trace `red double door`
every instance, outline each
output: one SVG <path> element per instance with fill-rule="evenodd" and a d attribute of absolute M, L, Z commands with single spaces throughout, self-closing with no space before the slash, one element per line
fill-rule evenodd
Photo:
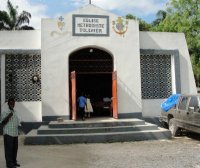
<path fill-rule="evenodd" d="M 112 73 L 112 106 L 113 114 L 113 118 L 117 119 L 118 117 L 118 107 L 117 90 L 117 73 L 116 71 Z M 76 120 L 77 118 L 76 100 L 76 72 L 74 71 L 72 72 L 71 73 L 71 98 L 72 120 Z"/>

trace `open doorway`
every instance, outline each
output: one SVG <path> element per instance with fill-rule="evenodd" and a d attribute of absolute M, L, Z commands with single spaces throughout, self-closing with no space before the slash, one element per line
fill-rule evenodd
<path fill-rule="evenodd" d="M 92 115 L 95 116 L 110 116 L 111 114 L 109 106 L 109 104 L 104 101 L 106 99 L 104 98 L 110 99 L 112 96 L 112 74 L 103 74 L 99 73 L 101 74 L 77 74 L 77 96 L 79 96 L 81 92 L 86 93 L 84 94 L 90 95 L 91 102 L 93 106 L 93 109 L 94 111 Z"/>
<path fill-rule="evenodd" d="M 111 116 L 111 112 L 109 107 L 109 103 L 105 103 L 104 99 L 111 99 L 112 95 L 112 81 L 113 63 L 113 59 L 112 55 L 107 52 L 106 51 L 95 48 L 85 48 L 83 49 L 82 49 L 72 53 L 69 58 L 69 74 L 73 71 L 76 73 L 76 97 L 77 97 L 82 93 L 89 95 L 90 95 L 92 105 L 93 105 L 94 112 L 92 114 L 93 117 L 100 117 Z M 72 86 L 70 81 L 70 86 L 69 88 L 71 93 Z M 70 94 L 70 99 L 71 101 L 72 97 Z M 70 78 L 70 74 L 69 75 Z"/>

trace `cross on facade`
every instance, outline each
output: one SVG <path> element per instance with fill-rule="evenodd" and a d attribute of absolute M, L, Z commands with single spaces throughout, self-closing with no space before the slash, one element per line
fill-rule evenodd
<path fill-rule="evenodd" d="M 60 21 L 63 21 L 64 19 L 61 15 L 59 18 Z"/>

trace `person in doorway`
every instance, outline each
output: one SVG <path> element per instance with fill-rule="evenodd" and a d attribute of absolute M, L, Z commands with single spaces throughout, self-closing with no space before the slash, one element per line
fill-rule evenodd
<path fill-rule="evenodd" d="M 90 95 L 88 95 L 86 96 L 86 100 L 85 113 L 86 117 L 90 118 L 91 114 L 92 112 L 93 114 L 93 109 L 90 98 Z"/>
<path fill-rule="evenodd" d="M 78 100 L 78 109 L 80 110 L 78 110 L 83 121 L 85 120 L 85 112 L 86 100 L 86 96 L 85 98 L 83 92 L 78 98 L 77 102 Z"/>
<path fill-rule="evenodd" d="M 8 108 L 2 112 L 1 118 L 1 122 L 3 126 L 4 145 L 5 152 L 5 156 L 7 168 L 13 168 L 20 167 L 20 166 L 17 162 L 18 143 L 18 135 L 19 133 L 18 126 L 20 126 L 20 121 L 18 116 L 17 115 L 15 110 L 14 109 L 15 105 L 15 101 L 13 98 L 9 98 L 8 101 Z"/>

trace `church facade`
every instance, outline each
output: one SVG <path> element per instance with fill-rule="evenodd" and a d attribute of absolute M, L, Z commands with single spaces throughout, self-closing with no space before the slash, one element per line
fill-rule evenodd
<path fill-rule="evenodd" d="M 3 110 L 5 103 L 10 96 L 16 98 L 16 108 L 24 122 L 36 122 L 56 120 L 59 116 L 69 121 L 70 119 L 77 120 L 77 114 L 76 99 L 82 92 L 90 96 L 94 109 L 94 117 L 102 116 L 118 118 L 130 118 L 155 117 L 160 115 L 160 103 L 172 94 L 177 93 L 195 94 L 197 92 L 188 50 L 184 34 L 180 33 L 152 32 L 143 32 L 139 31 L 139 24 L 137 20 L 127 20 L 114 14 L 103 10 L 93 5 L 89 5 L 55 19 L 42 19 L 41 24 L 41 30 L 23 31 L 0 31 L 1 78 L 1 109 Z M 113 106 L 112 113 L 103 109 L 103 98 L 111 98 Z"/>

